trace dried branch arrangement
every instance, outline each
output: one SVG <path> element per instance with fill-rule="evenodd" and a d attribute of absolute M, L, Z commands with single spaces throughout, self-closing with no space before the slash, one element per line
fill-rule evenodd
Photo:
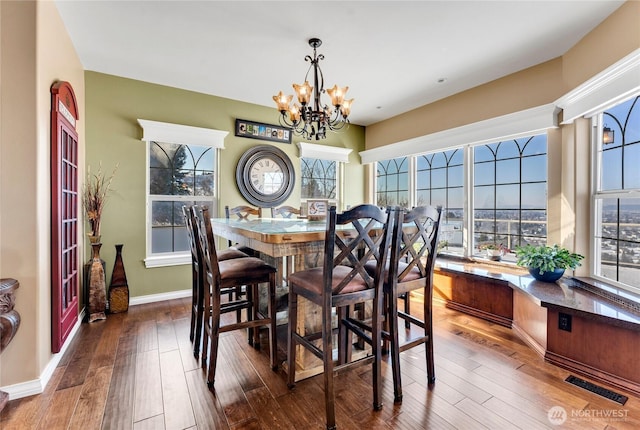
<path fill-rule="evenodd" d="M 119 165 L 117 163 L 113 171 L 108 178 L 102 170 L 102 164 L 100 163 L 97 173 L 92 173 L 89 165 L 87 169 L 87 176 L 82 195 L 84 209 L 91 228 L 91 236 L 97 237 L 100 236 L 100 229 L 102 212 L 109 193 L 111 190 L 111 184 Z"/>

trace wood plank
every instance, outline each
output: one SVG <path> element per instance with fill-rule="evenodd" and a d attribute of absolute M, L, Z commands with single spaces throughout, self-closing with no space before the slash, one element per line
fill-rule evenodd
<path fill-rule="evenodd" d="M 113 314 L 115 315 L 110 315 L 104 323 L 104 329 L 100 338 L 94 347 L 95 350 L 89 369 L 93 369 L 108 366 L 113 366 L 117 350 L 113 346 L 118 344 L 122 332 L 123 320 L 122 314 Z"/>
<path fill-rule="evenodd" d="M 178 344 L 174 327 L 172 319 L 167 321 L 158 322 L 156 326 L 157 327 L 158 347 L 159 352 L 162 353 L 178 349 Z"/>
<path fill-rule="evenodd" d="M 95 345 L 98 343 L 106 324 L 105 320 L 87 324 L 82 337 L 73 352 L 73 355 L 58 386 L 58 389 L 63 389 L 80 385 L 84 383 L 85 378 L 94 356 L 95 352 Z"/>
<path fill-rule="evenodd" d="M 223 368 L 219 367 L 217 372 L 233 372 L 243 390 L 247 392 L 264 386 L 264 384 L 251 362 L 240 347 L 233 336 L 221 336 L 219 340 L 219 356 L 224 355 L 227 357 L 233 357 L 233 359 L 224 361 L 228 366 Z M 246 330 L 239 330 L 240 333 L 246 333 Z M 264 358 L 258 355 L 259 361 Z M 241 343 L 246 343 L 246 340 Z"/>
<path fill-rule="evenodd" d="M 141 421 L 136 422 L 133 426 L 133 430 L 161 430 L 165 429 L 164 415 L 158 415 Z"/>
<path fill-rule="evenodd" d="M 498 415 L 476 403 L 470 399 L 466 398 L 459 402 L 455 406 L 481 424 L 490 429 L 502 429 L 500 430 L 517 429 L 521 428 L 509 422 Z"/>
<path fill-rule="evenodd" d="M 158 349 L 158 345 L 157 326 L 155 320 L 146 320 L 142 321 L 138 324 L 137 341 L 137 352 L 144 352 Z"/>
<path fill-rule="evenodd" d="M 199 369 L 186 372 L 186 381 L 193 407 L 194 414 L 198 430 L 223 430 L 229 428 L 225 416 L 224 411 L 217 398 L 208 390 L 205 379 Z"/>
<path fill-rule="evenodd" d="M 72 387 L 58 390 L 53 395 L 44 415 L 35 428 L 45 430 L 61 428 L 66 428 L 71 419 L 73 413 L 77 402 L 83 387 L 80 384 Z"/>
<path fill-rule="evenodd" d="M 272 429 L 288 429 L 295 430 L 297 427 L 293 425 L 288 416 L 290 411 L 285 412 L 274 398 L 266 387 L 262 386 L 246 392 L 247 399 L 255 412 L 260 423 L 263 428 Z"/>
<path fill-rule="evenodd" d="M 113 367 L 102 367 L 90 370 L 87 376 L 86 381 L 82 386 L 82 390 L 68 428 L 69 429 L 84 429 L 91 428 L 96 429 L 100 428 L 102 424 L 106 401 L 109 389 L 109 384 L 112 374 Z"/>
<path fill-rule="evenodd" d="M 135 387 L 134 402 L 134 422 L 140 421 L 164 413 L 159 355 L 157 350 L 136 353 Z"/>
<path fill-rule="evenodd" d="M 162 386 L 162 395 L 164 408 L 165 426 L 167 430 L 182 429 L 195 425 L 196 423 L 187 386 L 184 372 L 179 352 L 175 348 L 174 350 L 160 354 L 160 363 Z"/>
<path fill-rule="evenodd" d="M 105 430 L 129 429 L 133 424 L 135 387 L 136 379 L 136 362 L 137 354 L 124 354 L 118 354 L 115 362 L 109 387 L 105 408 L 105 412 L 102 427 Z M 134 339 L 136 338 L 128 335 L 125 339 Z"/>
<path fill-rule="evenodd" d="M 192 370 L 200 369 L 200 361 L 193 356 L 193 343 L 189 340 L 190 326 L 190 318 L 182 318 L 173 321 L 175 335 L 178 347 L 185 372 L 188 372 Z"/>

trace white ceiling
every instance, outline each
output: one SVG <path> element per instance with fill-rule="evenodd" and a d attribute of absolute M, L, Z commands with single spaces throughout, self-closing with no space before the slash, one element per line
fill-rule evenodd
<path fill-rule="evenodd" d="M 272 98 L 279 90 L 292 95 L 291 83 L 302 83 L 308 66 L 303 57 L 313 52 L 307 42 L 310 37 L 319 37 L 324 42 L 318 51 L 326 57 L 321 63 L 326 87 L 349 85 L 348 96 L 355 98 L 350 119 L 355 124 L 368 125 L 562 55 L 624 2 L 611 0 L 533 1 L 156 1 L 100 1 L 56 0 L 56 4 L 85 69 L 224 97 L 276 108 Z"/>

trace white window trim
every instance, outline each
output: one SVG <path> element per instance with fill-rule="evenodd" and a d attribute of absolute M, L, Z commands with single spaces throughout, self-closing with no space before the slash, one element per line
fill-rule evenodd
<path fill-rule="evenodd" d="M 589 118 L 627 99 L 640 90 L 640 48 L 633 52 L 557 100 L 556 104 L 563 109 L 563 119 L 562 124 L 571 124 L 576 118 L 583 117 Z"/>
<path fill-rule="evenodd" d="M 557 120 L 558 109 L 553 103 L 533 108 L 443 131 L 415 138 L 360 152 L 361 160 L 364 164 L 395 158 L 449 150 L 458 147 L 501 141 L 545 133 L 549 129 L 558 127 Z"/>
<path fill-rule="evenodd" d="M 299 154 L 300 158 L 312 158 L 347 163 L 349 162 L 349 156 L 352 151 L 352 149 L 343 148 L 331 146 L 314 144 L 303 142 L 298 142 L 297 145 L 299 149 Z"/>
<path fill-rule="evenodd" d="M 219 179 L 219 158 L 217 149 L 224 149 L 224 140 L 229 132 L 225 131 L 148 120 L 137 119 L 143 131 L 142 141 L 146 143 L 146 160 L 145 164 L 146 174 L 145 193 L 146 199 L 145 220 L 146 250 L 145 267 L 149 268 L 191 264 L 191 252 L 161 253 L 152 254 L 151 242 L 150 203 L 155 197 L 148 193 L 150 180 L 149 163 L 150 143 L 154 142 L 206 146 L 216 149 L 215 194 L 211 198 L 214 202 L 217 198 Z M 201 196 L 188 196 L 188 201 L 199 200 L 206 200 Z"/>

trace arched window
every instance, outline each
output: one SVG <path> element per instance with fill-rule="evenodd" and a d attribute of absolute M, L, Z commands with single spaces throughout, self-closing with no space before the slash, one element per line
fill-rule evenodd
<path fill-rule="evenodd" d="M 547 164 L 547 147 L 546 134 L 504 141 L 474 147 L 474 190 L 473 197 L 474 249 L 489 244 L 501 245 L 509 249 L 528 244 L 540 245 L 546 244 Z"/>
<path fill-rule="evenodd" d="M 595 220 L 594 250 L 594 275 L 631 287 L 635 292 L 640 292 L 640 96 L 636 96 L 606 110 L 596 117 L 595 127 L 597 163 L 596 176 L 596 188 L 594 196 Z"/>

